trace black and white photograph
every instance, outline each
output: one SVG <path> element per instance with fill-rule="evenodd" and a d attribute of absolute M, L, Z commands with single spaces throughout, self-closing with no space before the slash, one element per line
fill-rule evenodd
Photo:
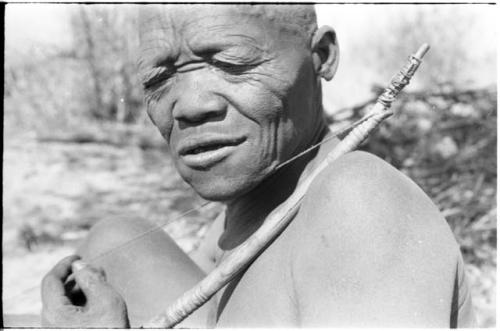
<path fill-rule="evenodd" d="M 2 328 L 198 328 L 496 328 L 497 214 L 497 79 L 498 5 L 494 2 L 443 3 L 419 2 L 210 2 L 198 3 L 12 2 L 4 4 L 3 191 L 2 254 Z"/>

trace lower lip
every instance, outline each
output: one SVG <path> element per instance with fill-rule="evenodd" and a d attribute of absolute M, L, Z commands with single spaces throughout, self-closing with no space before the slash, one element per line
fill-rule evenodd
<path fill-rule="evenodd" d="M 181 156 L 182 160 L 188 167 L 201 169 L 210 167 L 221 161 L 227 157 L 235 150 L 237 146 L 225 146 L 214 150 L 212 150 L 195 154 L 188 154 Z"/>

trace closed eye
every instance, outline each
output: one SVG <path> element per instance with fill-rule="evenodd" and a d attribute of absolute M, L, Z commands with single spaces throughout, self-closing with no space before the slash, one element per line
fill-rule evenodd
<path fill-rule="evenodd" d="M 158 67 L 160 68 L 155 68 L 143 75 L 142 80 L 142 84 L 144 89 L 147 90 L 153 89 L 157 87 L 166 81 L 173 75 L 173 71 L 164 67 Z"/>
<path fill-rule="evenodd" d="M 238 64 L 230 62 L 218 60 L 219 59 L 210 58 L 209 63 L 213 66 L 226 72 L 230 74 L 236 75 L 240 75 L 256 67 L 259 64 L 244 64 L 238 63 Z"/>

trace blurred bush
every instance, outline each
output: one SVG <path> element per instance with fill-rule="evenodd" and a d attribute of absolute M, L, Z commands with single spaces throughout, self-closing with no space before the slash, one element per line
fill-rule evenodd
<path fill-rule="evenodd" d="M 81 104 L 86 106 L 84 112 L 96 119 L 130 123 L 135 122 L 140 116 L 142 98 L 140 87 L 136 80 L 135 67 L 135 54 L 138 44 L 137 14 L 127 9 L 116 11 L 109 7 L 91 7 L 86 6 L 78 8 L 71 18 L 72 33 L 74 37 L 74 51 L 66 55 L 80 62 L 85 73 L 87 85 L 82 86 Z"/>
<path fill-rule="evenodd" d="M 496 87 L 471 90 L 461 90 L 450 86 L 442 90 L 409 93 L 403 94 L 393 106 L 396 115 L 385 123 L 360 147 L 381 157 L 414 180 L 431 198 L 441 211 L 451 228 L 459 245 L 467 265 L 467 273 L 472 290 L 472 298 L 476 311 L 478 325 L 482 327 L 490 327 L 495 325 L 496 302 L 495 298 L 496 270 L 497 215 L 496 200 L 497 174 L 497 94 Z M 374 98 L 358 106 L 344 109 L 329 118 L 332 125 L 342 127 L 365 114 L 376 98 Z"/>
<path fill-rule="evenodd" d="M 324 84 L 326 110 L 332 112 L 336 109 L 350 106 L 370 98 L 370 86 L 375 83 L 386 84 L 405 62 L 406 58 L 424 42 L 430 44 L 431 48 L 418 72 L 406 90 L 432 90 L 445 86 L 462 89 L 477 88 L 497 83 L 496 66 L 497 57 L 496 48 L 497 33 L 495 28 L 496 17 L 492 12 L 493 7 L 486 5 L 419 5 L 400 4 L 387 6 L 368 6 L 322 5 L 322 9 L 325 23 L 330 24 L 337 30 L 340 47 L 340 63 L 338 73 L 332 81 Z"/>
<path fill-rule="evenodd" d="M 496 231 L 497 129 L 497 100 L 496 87 L 473 90 L 460 90 L 449 88 L 444 90 L 404 93 L 393 106 L 396 114 L 392 119 L 383 123 L 380 128 L 362 145 L 362 149 L 369 151 L 381 157 L 416 181 L 440 208 L 455 233 L 467 262 L 479 265 L 496 261 Z M 357 119 L 367 112 L 374 101 L 373 99 L 357 107 L 347 108 L 331 117 L 329 121 L 339 126 L 345 123 Z"/>
<path fill-rule="evenodd" d="M 403 18 L 399 13 L 392 13 L 389 17 L 390 32 L 381 29 L 374 31 L 374 35 L 358 46 L 372 51 L 364 52 L 359 49 L 360 56 L 368 63 L 373 63 L 376 58 L 375 71 L 379 77 L 390 77 L 410 53 L 416 50 L 421 44 L 425 42 L 431 45 L 432 49 L 425 58 L 425 63 L 419 71 L 412 83 L 412 86 L 418 85 L 428 87 L 449 83 L 459 87 L 468 82 L 470 83 L 471 70 L 462 70 L 473 62 L 478 60 L 470 50 L 469 42 L 474 33 L 471 29 L 473 25 L 475 17 L 466 12 L 458 6 L 449 7 L 429 6 L 406 12 Z M 447 28 L 442 27 L 447 22 Z M 458 20 L 461 24 L 455 24 Z"/>
<path fill-rule="evenodd" d="M 28 249 L 35 249 L 38 243 L 64 237 L 61 232 L 85 230 L 99 219 L 119 213 L 145 215 L 159 224 L 201 202 L 176 175 L 167 154 L 161 150 L 165 145 L 150 123 L 142 104 L 142 93 L 135 72 L 135 52 L 138 43 L 136 7 L 124 6 L 93 5 L 75 7 L 70 12 L 68 33 L 72 35 L 73 45 L 68 48 L 33 45 L 25 52 L 14 57 L 6 53 L 4 80 L 4 138 L 28 132 L 36 133 L 37 141 L 20 140 L 5 145 L 4 166 L 9 173 L 4 188 L 7 198 L 4 213 L 4 231 L 13 228 Z M 471 28 L 478 16 L 468 16 L 467 11 L 458 7 L 417 6 L 405 12 L 400 11 L 378 20 L 388 22 L 384 28 L 368 28 L 370 33 L 343 50 L 345 57 L 334 83 L 343 86 L 343 93 L 331 93 L 337 98 L 345 98 L 351 105 L 354 96 L 363 101 L 363 88 L 376 81 L 388 81 L 404 60 L 423 41 L 434 46 L 412 84 L 421 90 L 403 94 L 394 106 L 397 115 L 385 124 L 361 147 L 383 158 L 415 180 L 440 208 L 454 232 L 471 270 L 473 287 L 480 283 L 475 300 L 483 300 L 484 311 L 494 309 L 496 250 L 496 140 L 497 101 L 496 88 L 472 89 L 468 88 L 472 75 L 494 68 L 496 55 L 491 59 L 491 52 L 481 56 L 470 46 L 481 30 Z M 367 96 L 367 101 L 328 115 L 333 127 L 361 117 L 375 100 Z M 192 216 L 189 224 L 183 224 L 191 237 L 217 213 L 214 211 Z M 494 315 L 480 318 L 481 327 L 495 324 Z M 376 96 L 381 87 L 372 90 Z M 351 80 L 343 80 L 343 74 Z"/>
<path fill-rule="evenodd" d="M 128 6 L 118 7 L 102 5 L 98 6 L 75 6 L 69 12 L 70 28 L 68 32 L 72 35 L 73 45 L 69 48 L 59 48 L 55 46 L 31 45 L 30 51 L 16 56 L 7 56 L 5 62 L 4 88 L 5 119 L 9 124 L 7 130 L 15 135 L 15 129 L 33 130 L 37 133 L 50 133 L 61 130 L 70 131 L 78 130 L 81 126 L 104 121 L 119 123 L 143 123 L 146 119 L 142 104 L 142 91 L 136 77 L 136 52 L 138 44 L 137 19 L 136 9 Z"/>

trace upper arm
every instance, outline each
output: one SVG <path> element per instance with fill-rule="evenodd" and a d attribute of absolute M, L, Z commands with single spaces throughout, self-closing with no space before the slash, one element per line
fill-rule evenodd
<path fill-rule="evenodd" d="M 302 225 L 301 243 L 296 252 L 293 268 L 302 325 L 371 326 L 448 326 L 457 250 L 451 231 L 437 209 L 422 191 L 408 179 L 384 162 L 365 153 L 354 152 L 341 158 L 324 171 L 311 187 L 303 203 L 299 216 Z"/>

